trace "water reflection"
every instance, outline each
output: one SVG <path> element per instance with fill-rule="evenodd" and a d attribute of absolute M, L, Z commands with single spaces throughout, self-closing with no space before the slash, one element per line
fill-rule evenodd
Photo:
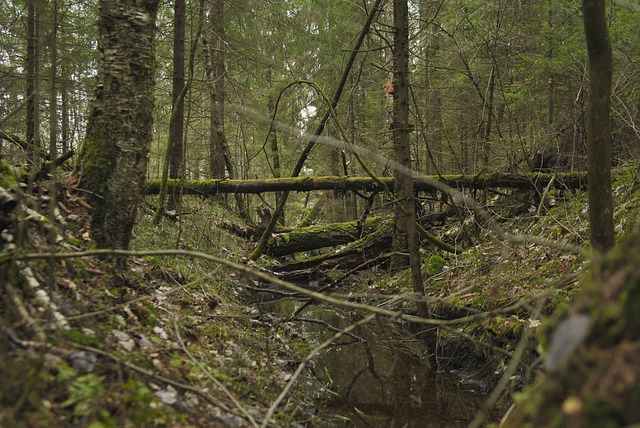
<path fill-rule="evenodd" d="M 316 360 L 305 382 L 317 399 L 318 416 L 323 421 L 316 426 L 353 427 L 459 427 L 467 426 L 484 402 L 485 397 L 482 393 L 462 387 L 454 376 L 446 373 L 438 373 L 430 367 L 427 349 L 423 342 L 412 337 L 403 327 L 388 320 L 380 320 L 360 326 L 353 334 L 366 340 L 360 341 L 346 336 L 335 346 L 325 351 Z M 333 310 L 311 306 L 301 316 L 320 320 L 339 328 L 343 328 L 351 324 L 348 316 Z M 305 336 L 316 344 L 334 335 L 325 327 L 315 323 L 304 323 Z M 295 302 L 287 302 L 269 310 L 289 315 L 295 308 Z"/>

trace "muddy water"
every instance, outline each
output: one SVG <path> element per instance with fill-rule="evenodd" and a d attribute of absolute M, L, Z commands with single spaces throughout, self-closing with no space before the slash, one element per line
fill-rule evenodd
<path fill-rule="evenodd" d="M 315 407 L 308 410 L 322 420 L 317 426 L 352 427 L 466 427 L 484 403 L 486 396 L 476 388 L 460 382 L 455 375 L 431 367 L 428 356 L 429 351 L 423 342 L 413 337 L 404 326 L 388 320 L 377 320 L 364 325 L 352 333 L 358 337 L 345 337 L 340 339 L 338 344 L 324 351 L 313 363 L 306 378 L 300 382 L 315 396 Z M 301 314 L 302 318 L 319 320 L 338 328 L 344 328 L 352 323 L 347 314 L 312 305 Z M 317 345 L 333 335 L 325 326 L 307 321 L 303 326 L 305 337 Z M 285 301 L 267 309 L 273 314 L 290 315 L 299 302 Z"/>

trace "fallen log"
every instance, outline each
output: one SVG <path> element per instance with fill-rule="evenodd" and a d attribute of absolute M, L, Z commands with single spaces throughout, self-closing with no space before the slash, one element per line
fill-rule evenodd
<path fill-rule="evenodd" d="M 215 195 L 222 193 L 249 193 L 256 194 L 268 192 L 333 190 L 340 191 L 385 191 L 385 187 L 393 191 L 394 183 L 393 177 L 383 177 L 376 181 L 369 177 L 321 176 L 306 177 L 238 180 L 221 179 L 217 180 L 168 180 L 168 189 L 182 189 L 182 194 Z M 557 174 L 543 173 L 517 174 L 505 173 L 492 173 L 475 176 L 458 175 L 432 176 L 416 176 L 414 180 L 414 187 L 416 191 L 433 191 L 437 189 L 420 179 L 424 177 L 432 180 L 439 181 L 456 188 L 478 189 L 495 188 L 530 189 L 542 189 L 555 177 L 554 185 L 558 188 L 578 189 L 587 187 L 586 172 L 558 173 Z M 147 180 L 145 192 L 149 195 L 159 194 L 161 179 Z"/>
<path fill-rule="evenodd" d="M 376 259 L 378 264 L 383 264 L 388 260 L 388 252 L 391 247 L 391 229 L 379 229 L 357 240 L 334 252 L 328 252 L 320 255 L 303 258 L 286 264 L 271 267 L 272 271 L 291 276 L 301 272 L 312 270 L 327 272 L 331 271 L 337 268 L 341 270 L 349 270 L 354 268 L 369 260 Z M 381 257 L 382 254 L 387 254 L 385 257 Z"/>
<path fill-rule="evenodd" d="M 275 234 L 269 241 L 267 249 L 267 254 L 278 257 L 294 253 L 295 252 L 307 251 L 349 243 L 357 240 L 364 235 L 369 234 L 376 230 L 390 228 L 393 220 L 391 216 L 376 216 L 366 220 L 364 225 L 360 226 L 357 221 L 338 223 L 326 224 L 296 229 L 290 231 L 286 233 Z"/>
<path fill-rule="evenodd" d="M 351 243 L 375 231 L 388 233 L 390 239 L 393 222 L 393 216 L 389 214 L 373 217 L 366 220 L 364 225 L 360 226 L 357 221 L 325 224 L 308 227 L 284 230 L 279 233 L 275 233 L 268 243 L 267 254 L 278 257 L 284 256 L 297 252 L 316 250 Z M 435 220 L 443 221 L 447 218 L 456 214 L 453 209 L 439 213 L 434 213 L 423 216 L 419 219 L 421 240 L 425 243 L 429 243 L 446 251 L 456 253 L 455 249 L 449 245 L 430 235 L 422 226 L 430 224 Z"/>

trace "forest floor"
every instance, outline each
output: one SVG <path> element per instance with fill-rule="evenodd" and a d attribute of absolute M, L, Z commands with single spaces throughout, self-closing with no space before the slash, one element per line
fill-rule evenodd
<path fill-rule="evenodd" d="M 153 224 L 150 199 L 141 208 L 125 270 L 115 268 L 114 260 L 92 253 L 88 209 L 74 177 L 61 177 L 26 191 L 7 168 L 0 184 L 8 193 L 0 194 L 2 241 L 0 272 L 3 289 L 0 350 L 0 427 L 88 426 L 93 427 L 170 426 L 174 427 L 327 426 L 321 415 L 316 415 L 317 396 L 296 382 L 296 369 L 318 346 L 308 341 L 300 322 L 271 315 L 255 302 L 267 299 L 293 297 L 293 291 L 268 280 L 269 267 L 279 262 L 263 257 L 256 264 L 247 260 L 253 244 L 221 228 L 221 221 L 241 222 L 220 199 L 185 198 L 185 213 L 176 220 Z M 457 256 L 428 248 L 423 251 L 425 288 L 433 319 L 444 322 L 419 326 L 418 331 L 436 337 L 436 347 L 430 356 L 439 370 L 454 372 L 464 381 L 474 380 L 490 390 L 508 373 L 500 405 L 508 406 L 512 394 L 532 379 L 545 345 L 545 333 L 554 320 L 553 312 L 569 305 L 589 271 L 589 258 L 572 251 L 572 247 L 588 248 L 587 194 L 579 191 L 551 195 L 547 209 L 510 218 L 505 194 L 488 202 L 506 232 L 535 238 L 524 242 L 501 241 L 491 229 L 467 222 L 446 225 L 430 231 L 445 240 L 465 233 L 467 245 Z M 413 314 L 408 272 L 392 275 L 381 267 L 357 272 L 330 295 L 348 302 L 380 309 L 381 295 L 395 314 Z M 615 223 L 618 237 L 635 227 L 640 209 L 637 167 L 627 167 L 614 172 Z M 43 253 L 76 252 L 74 257 L 43 257 Z M 517 352 L 525 330 L 530 334 L 522 355 Z M 350 306 L 340 309 L 364 317 L 369 313 Z M 510 373 L 510 361 L 517 354 L 519 365 Z M 407 327 L 406 335 L 416 335 L 416 329 Z"/>

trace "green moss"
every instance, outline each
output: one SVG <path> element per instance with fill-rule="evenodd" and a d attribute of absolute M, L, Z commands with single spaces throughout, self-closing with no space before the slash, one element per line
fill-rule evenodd
<path fill-rule="evenodd" d="M 20 182 L 24 181 L 27 174 L 24 169 L 8 164 L 5 160 L 0 160 L 0 186 L 4 187 L 8 189 L 18 187 Z"/>
<path fill-rule="evenodd" d="M 441 273 L 446 263 L 443 257 L 439 255 L 434 255 L 427 258 L 423 264 L 422 268 L 422 272 L 423 278 L 429 278 L 438 274 Z"/>
<path fill-rule="evenodd" d="M 74 342 L 85 345 L 89 346 L 100 347 L 100 341 L 96 337 L 88 335 L 84 333 L 77 330 L 68 330 L 62 332 L 62 336 Z"/>

